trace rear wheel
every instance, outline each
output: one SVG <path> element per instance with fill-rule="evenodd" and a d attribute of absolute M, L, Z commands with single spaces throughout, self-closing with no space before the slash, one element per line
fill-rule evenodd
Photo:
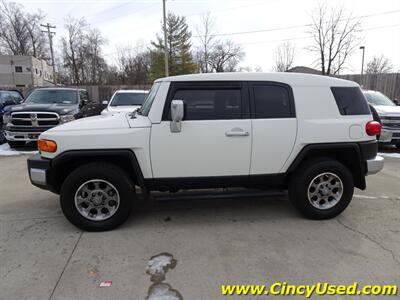
<path fill-rule="evenodd" d="M 295 207 L 304 215 L 311 219 L 327 219 L 332 218 L 340 214 L 349 204 L 352 198 L 354 189 L 354 184 L 352 175 L 348 168 L 339 162 L 328 158 L 322 158 L 306 162 L 301 165 L 296 173 L 294 174 L 290 183 L 289 192 L 290 198 Z"/>
<path fill-rule="evenodd" d="M 23 141 L 7 141 L 9 146 L 11 147 L 9 148 L 20 148 L 25 146 L 25 142 Z"/>
<path fill-rule="evenodd" d="M 92 163 L 81 166 L 75 170 L 67 177 L 62 186 L 60 196 L 61 207 L 64 214 L 70 222 L 81 229 L 88 231 L 104 231 L 114 229 L 123 223 L 129 216 L 135 195 L 135 191 L 130 179 L 126 173 L 115 165 L 107 163 Z"/>

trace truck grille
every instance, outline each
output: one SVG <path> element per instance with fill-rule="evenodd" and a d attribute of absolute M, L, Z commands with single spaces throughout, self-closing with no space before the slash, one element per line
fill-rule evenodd
<path fill-rule="evenodd" d="M 15 112 L 11 114 L 12 119 L 11 120 L 11 124 L 14 126 L 20 126 L 41 127 L 53 127 L 59 124 L 59 116 L 57 113 L 47 112 Z"/>
<path fill-rule="evenodd" d="M 382 126 L 388 129 L 399 130 L 400 130 L 400 116 L 386 116 L 381 118 L 382 124 Z"/>

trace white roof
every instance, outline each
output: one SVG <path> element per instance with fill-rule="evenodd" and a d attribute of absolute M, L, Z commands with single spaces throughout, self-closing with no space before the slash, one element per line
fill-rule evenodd
<path fill-rule="evenodd" d="M 268 81 L 284 83 L 293 86 L 351 86 L 356 87 L 359 85 L 352 81 L 345 80 L 327 76 L 308 74 L 286 72 L 288 73 L 264 73 L 258 72 L 254 73 L 248 72 L 235 72 L 233 73 L 208 73 L 184 75 L 161 78 L 155 81 Z"/>
<path fill-rule="evenodd" d="M 118 90 L 114 93 L 146 93 L 147 95 L 148 91 L 149 90 Z"/>

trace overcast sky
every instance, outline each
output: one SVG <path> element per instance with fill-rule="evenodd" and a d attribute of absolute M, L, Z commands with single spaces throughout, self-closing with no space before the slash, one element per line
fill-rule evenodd
<path fill-rule="evenodd" d="M 331 5 L 344 7 L 355 16 L 361 17 L 362 27 L 362 43 L 366 48 L 366 62 L 374 56 L 383 54 L 392 60 L 395 70 L 400 70 L 400 0 L 266 0 L 167 0 L 167 10 L 179 15 L 185 16 L 193 35 L 196 36 L 196 25 L 200 23 L 201 15 L 209 11 L 216 21 L 215 28 L 218 33 L 241 33 L 224 36 L 243 46 L 246 56 L 241 66 L 253 68 L 259 66 L 265 71 L 271 71 L 273 64 L 273 50 L 284 40 L 290 39 L 296 47 L 296 55 L 294 64 L 313 67 L 313 63 L 316 59 L 315 54 L 309 52 L 306 48 L 311 43 L 307 29 L 304 25 L 310 23 L 312 12 L 319 3 L 325 2 Z M 149 43 L 161 29 L 162 13 L 162 0 L 78 0 L 65 1 L 61 0 L 15 0 L 25 6 L 28 11 L 40 9 L 47 14 L 47 21 L 57 26 L 57 43 L 65 32 L 63 28 L 66 16 L 83 17 L 94 27 L 98 28 L 108 41 L 108 45 L 103 49 L 109 63 L 114 61 L 117 47 L 128 45 L 132 46 L 139 41 Z M 357 50 L 349 60 L 348 69 L 343 73 L 359 73 L 361 68 L 361 50 Z M 293 27 L 289 29 L 267 31 L 274 28 Z M 256 33 L 242 33 L 249 31 L 261 31 Z M 194 47 L 198 41 L 193 38 Z"/>

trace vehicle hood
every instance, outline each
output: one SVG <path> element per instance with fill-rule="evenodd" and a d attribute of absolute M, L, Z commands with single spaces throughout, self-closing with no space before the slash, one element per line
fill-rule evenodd
<path fill-rule="evenodd" d="M 387 115 L 400 115 L 400 106 L 390 106 L 377 105 L 373 106 L 376 110 L 378 114 Z"/>
<path fill-rule="evenodd" d="M 71 105 L 61 104 L 53 103 L 55 104 L 36 104 L 25 103 L 21 104 L 12 106 L 8 106 L 7 112 L 25 112 L 23 111 L 30 112 L 34 111 L 47 112 L 55 112 L 61 115 L 69 114 L 76 111 L 78 108 L 78 104 Z"/>
<path fill-rule="evenodd" d="M 136 117 L 132 119 L 128 114 L 122 113 L 118 114 L 103 116 L 102 115 L 79 119 L 74 121 L 63 124 L 53 128 L 49 129 L 48 132 L 75 131 L 85 131 L 92 130 L 97 131 L 112 129 L 140 128 L 145 127 L 150 127 L 151 124 L 147 117 Z"/>

